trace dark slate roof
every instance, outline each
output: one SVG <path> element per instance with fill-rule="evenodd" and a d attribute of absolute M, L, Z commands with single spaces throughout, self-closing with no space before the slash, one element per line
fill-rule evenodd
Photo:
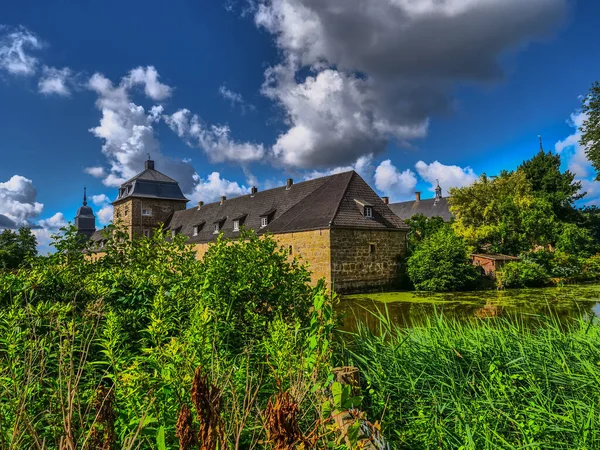
<path fill-rule="evenodd" d="M 446 222 L 452 221 L 453 216 L 449 207 L 448 197 L 443 197 L 439 199 L 434 198 L 417 201 L 416 200 L 390 204 L 389 207 L 396 215 L 403 219 L 408 219 L 417 214 L 422 214 L 428 218 L 435 217 L 441 217 Z"/>
<path fill-rule="evenodd" d="M 132 197 L 176 200 L 189 201 L 184 195 L 177 181 L 152 168 L 146 168 L 144 171 L 122 184 L 119 190 L 119 195 L 113 203 Z"/>
<path fill-rule="evenodd" d="M 215 240 L 214 223 L 219 221 L 225 237 L 234 238 L 240 234 L 233 231 L 233 220 L 240 219 L 240 226 L 256 230 L 259 235 L 266 232 L 285 233 L 327 228 L 331 226 L 376 229 L 407 229 L 406 225 L 396 216 L 390 210 L 380 198 L 356 172 L 352 171 L 293 184 L 288 190 L 285 186 L 225 200 L 223 205 L 217 202 L 181 211 L 176 211 L 166 225 L 167 229 L 176 231 L 189 237 L 188 243 L 203 243 Z M 356 199 L 373 204 L 374 219 L 364 218 Z M 269 224 L 261 229 L 261 217 L 270 216 Z M 201 224 L 197 237 L 193 235 L 193 227 Z"/>

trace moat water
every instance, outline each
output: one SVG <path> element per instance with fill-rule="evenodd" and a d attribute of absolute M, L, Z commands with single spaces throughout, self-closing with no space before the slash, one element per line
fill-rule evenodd
<path fill-rule="evenodd" d="M 564 322 L 578 318 L 600 317 L 600 284 L 584 284 L 532 289 L 497 290 L 453 293 L 436 293 L 394 292 L 343 296 L 336 308 L 343 318 L 343 328 L 347 330 L 355 330 L 357 319 L 367 323 L 371 327 L 377 327 L 379 321 L 371 312 L 377 312 L 387 315 L 390 321 L 404 327 L 422 324 L 428 319 L 435 319 L 436 315 L 461 320 L 471 320 L 492 319 L 502 317 L 527 320 L 542 316 L 553 316 Z"/>

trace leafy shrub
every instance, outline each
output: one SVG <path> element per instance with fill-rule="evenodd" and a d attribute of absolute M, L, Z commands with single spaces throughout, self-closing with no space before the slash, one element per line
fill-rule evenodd
<path fill-rule="evenodd" d="M 521 261 L 513 261 L 504 265 L 502 269 L 496 273 L 498 287 L 503 288 L 534 287 L 540 287 L 546 285 L 550 282 L 550 278 L 548 274 L 540 264 L 527 260 Z"/>
<path fill-rule="evenodd" d="M 565 223 L 562 227 L 562 231 L 558 238 L 556 245 L 557 249 L 565 253 L 585 257 L 589 256 L 595 251 L 595 241 L 588 229 L 572 223 Z"/>
<path fill-rule="evenodd" d="M 583 272 L 587 280 L 594 280 L 600 278 L 600 254 L 596 254 L 586 259 L 583 263 Z"/>
<path fill-rule="evenodd" d="M 473 285 L 478 278 L 478 271 L 472 264 L 467 255 L 467 249 L 464 240 L 448 228 L 442 230 L 425 239 L 408 259 L 408 274 L 416 289 L 423 291 L 454 291 L 467 289 Z"/>

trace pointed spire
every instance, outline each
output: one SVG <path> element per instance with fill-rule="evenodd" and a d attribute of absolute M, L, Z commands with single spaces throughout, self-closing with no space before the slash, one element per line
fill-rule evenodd
<path fill-rule="evenodd" d="M 438 200 L 442 198 L 442 189 L 439 183 L 439 179 L 436 179 L 437 185 L 435 189 L 436 194 L 435 195 L 436 200 Z"/>
<path fill-rule="evenodd" d="M 87 202 L 86 187 L 84 187 L 83 205 L 83 206 L 87 206 Z"/>
<path fill-rule="evenodd" d="M 542 136 L 540 135 L 538 135 L 539 140 L 540 144 L 540 151 L 542 152 L 544 151 L 543 147 L 543 143 Z"/>

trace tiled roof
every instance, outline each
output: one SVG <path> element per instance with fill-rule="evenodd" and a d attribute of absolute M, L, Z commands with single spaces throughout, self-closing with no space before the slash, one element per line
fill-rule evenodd
<path fill-rule="evenodd" d="M 448 197 L 443 197 L 439 199 L 434 198 L 416 201 L 417 200 L 390 204 L 389 207 L 397 216 L 403 219 L 408 219 L 417 214 L 422 214 L 428 218 L 435 217 L 441 217 L 444 221 L 448 222 L 452 220 L 453 216 L 449 208 Z"/>
<path fill-rule="evenodd" d="M 260 234 L 267 232 L 278 233 L 285 233 L 327 228 L 331 226 L 378 229 L 407 229 L 406 225 L 397 217 L 390 210 L 380 198 L 356 172 L 352 171 L 293 184 L 288 190 L 285 186 L 225 200 L 223 204 L 216 202 L 174 213 L 166 227 L 189 237 L 188 243 L 201 243 L 213 241 L 216 237 L 212 223 L 218 222 L 222 225 L 220 230 L 229 238 L 237 237 L 240 233 L 233 231 L 233 221 L 245 216 L 239 225 L 255 230 Z M 357 199 L 372 204 L 374 218 L 365 218 L 356 202 Z M 270 215 L 270 223 L 261 229 L 261 216 Z M 197 236 L 193 236 L 195 225 L 204 224 L 200 229 Z"/>
<path fill-rule="evenodd" d="M 471 257 L 475 257 L 495 261 L 518 261 L 522 258 L 507 255 L 499 254 L 471 254 Z"/>

